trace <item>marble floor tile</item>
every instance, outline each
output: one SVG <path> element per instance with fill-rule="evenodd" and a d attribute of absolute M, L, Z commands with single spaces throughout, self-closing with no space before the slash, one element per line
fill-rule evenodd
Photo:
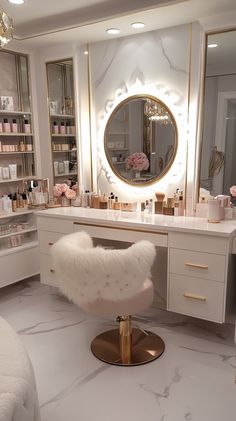
<path fill-rule="evenodd" d="M 166 349 L 163 355 L 152 363 L 137 367 L 118 367 L 105 364 L 95 358 L 90 351 L 90 341 L 99 333 L 116 325 L 116 321 L 88 316 L 57 293 L 56 289 L 40 284 L 36 278 L 1 289 L 0 294 L 0 315 L 6 319 L 19 334 L 30 356 L 35 372 L 41 410 L 42 421 L 176 421 L 234 421 L 236 417 L 235 348 L 233 341 L 233 326 L 215 324 L 156 309 L 155 304 L 143 314 L 134 317 L 134 322 L 144 329 L 148 328 L 161 336 L 165 341 Z"/>

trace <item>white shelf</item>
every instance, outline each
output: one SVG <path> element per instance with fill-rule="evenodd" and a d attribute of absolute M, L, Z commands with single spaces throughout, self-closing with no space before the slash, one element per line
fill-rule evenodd
<path fill-rule="evenodd" d="M 33 135 L 33 133 L 25 133 L 21 132 L 17 133 L 9 132 L 11 133 L 2 132 L 1 131 L 0 136 L 9 137 L 17 137 L 21 136 L 26 137 L 32 137 Z"/>
<path fill-rule="evenodd" d="M 75 137 L 75 134 L 51 134 L 51 137 Z"/>
<path fill-rule="evenodd" d="M 64 119 L 62 118 L 66 119 L 64 118 L 68 119 L 72 119 L 75 118 L 75 115 L 58 114 L 57 114 L 50 114 L 50 117 L 53 118 L 59 118 Z"/>
<path fill-rule="evenodd" d="M 76 152 L 77 151 L 77 147 L 76 149 L 64 150 L 52 150 L 53 153 L 67 153 Z"/>
<path fill-rule="evenodd" d="M 21 246 L 9 248 L 5 249 L 0 251 L 0 257 L 2 257 L 10 254 L 17 253 L 17 252 L 26 250 L 32 248 L 37 247 L 39 243 L 37 242 L 39 241 L 31 241 L 27 243 L 26 243 Z"/>
<path fill-rule="evenodd" d="M 31 210 L 26 210 L 28 211 L 15 212 L 9 213 L 11 214 L 0 215 L 0 220 L 3 219 L 15 217 L 22 215 L 26 215 L 31 214 L 35 211 Z"/>
<path fill-rule="evenodd" d="M 35 176 L 27 176 L 29 177 L 25 177 L 13 179 L 8 179 L 0 180 L 0 186 L 3 183 L 12 183 L 27 180 L 25 181 L 31 180 L 35 180 L 38 178 Z"/>
<path fill-rule="evenodd" d="M 68 173 L 64 173 L 55 175 L 55 177 L 63 177 L 73 175 L 77 175 L 77 172 L 72 172 Z"/>
<path fill-rule="evenodd" d="M 112 132 L 108 133 L 108 135 L 127 135 L 130 133 L 126 132 Z"/>
<path fill-rule="evenodd" d="M 126 148 L 108 148 L 110 152 L 111 151 L 127 151 L 130 149 Z"/>
<path fill-rule="evenodd" d="M 13 152 L 0 152 L 0 155 L 8 155 L 23 154 L 33 154 L 36 152 L 34 151 L 17 151 Z"/>
<path fill-rule="evenodd" d="M 33 232 L 37 232 L 37 228 L 35 227 L 33 228 L 31 228 L 19 231 L 9 233 L 9 234 L 0 235 L 0 240 L 6 238 L 13 237 L 11 236 L 21 235 L 27 233 Z"/>
<path fill-rule="evenodd" d="M 113 162 L 113 165 L 123 165 L 127 163 L 124 161 L 122 162 Z"/>
<path fill-rule="evenodd" d="M 8 115 L 17 116 L 32 115 L 32 113 L 30 112 L 18 111 L 14 111 L 0 110 L 0 115 Z"/>

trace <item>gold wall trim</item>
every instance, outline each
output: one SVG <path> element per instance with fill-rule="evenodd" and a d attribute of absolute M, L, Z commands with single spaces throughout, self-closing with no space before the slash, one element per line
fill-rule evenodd
<path fill-rule="evenodd" d="M 156 234 L 166 236 L 168 236 L 168 232 L 154 231 L 149 230 L 132 228 L 118 227 L 109 225 L 99 224 L 95 224 L 79 222 L 73 222 L 74 225 L 79 225 L 92 227 L 105 228 L 117 230 L 128 231 L 138 232 L 145 233 Z"/>

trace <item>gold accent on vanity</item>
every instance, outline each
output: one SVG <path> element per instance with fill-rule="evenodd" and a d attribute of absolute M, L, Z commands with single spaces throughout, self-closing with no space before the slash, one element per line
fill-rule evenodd
<path fill-rule="evenodd" d="M 106 228 L 110 229 L 127 231 L 138 232 L 146 233 L 155 234 L 166 236 L 168 236 L 168 233 L 166 232 L 150 230 L 142 229 L 130 228 L 132 227 L 126 228 L 124 227 L 114 226 L 102 224 L 94 224 L 78 222 L 73 222 L 74 225 L 89 226 L 91 227 Z"/>
<path fill-rule="evenodd" d="M 184 293 L 183 296 L 188 299 L 191 299 L 199 301 L 204 301 L 204 302 L 208 299 L 204 296 L 202 296 L 190 293 Z"/>
<path fill-rule="evenodd" d="M 111 364 L 121 366 L 130 366 L 141 365 L 152 361 L 161 356 L 165 349 L 165 345 L 163 340 L 159 336 L 152 332 L 148 331 L 143 331 L 137 328 L 132 329 L 131 324 L 131 316 L 121 316 L 116 319 L 119 323 L 119 329 L 115 329 L 104 332 L 96 337 L 91 344 L 91 350 L 96 357 L 102 361 Z"/>
<path fill-rule="evenodd" d="M 207 270 L 208 268 L 208 266 L 206 265 L 196 264 L 188 262 L 187 263 L 186 261 L 185 266 L 188 267 L 194 268 Z"/>

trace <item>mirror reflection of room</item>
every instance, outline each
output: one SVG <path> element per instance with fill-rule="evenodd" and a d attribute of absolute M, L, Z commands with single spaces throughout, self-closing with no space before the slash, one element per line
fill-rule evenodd
<path fill-rule="evenodd" d="M 236 155 L 236 145 L 235 141 L 236 129 L 236 42 L 236 31 L 228 31 L 230 32 L 219 33 L 208 36 L 207 41 L 206 75 L 205 80 L 204 120 L 203 131 L 203 139 L 201 163 L 200 187 L 208 192 L 213 196 L 221 194 L 229 195 L 231 186 L 235 184 L 236 174 L 236 168 L 233 157 Z"/>
<path fill-rule="evenodd" d="M 161 177 L 169 168 L 174 159 L 176 150 L 177 134 L 175 122 L 173 117 L 167 107 L 159 101 L 150 97 L 132 97 L 119 105 L 112 114 L 107 125 L 105 137 L 105 146 L 108 160 L 115 173 L 124 180 L 135 184 L 151 182 Z"/>

